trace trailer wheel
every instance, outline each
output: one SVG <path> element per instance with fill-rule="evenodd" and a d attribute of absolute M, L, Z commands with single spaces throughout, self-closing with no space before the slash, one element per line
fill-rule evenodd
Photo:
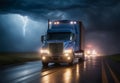
<path fill-rule="evenodd" d="M 43 67 L 47 67 L 48 65 L 48 63 L 44 62 L 42 62 L 43 66 Z"/>

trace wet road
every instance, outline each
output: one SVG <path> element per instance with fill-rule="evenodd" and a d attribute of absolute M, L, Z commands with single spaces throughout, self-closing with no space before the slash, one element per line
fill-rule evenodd
<path fill-rule="evenodd" d="M 109 80 L 107 76 L 107 73 L 111 73 L 106 71 L 107 67 L 105 64 L 106 64 L 102 58 L 100 57 L 93 57 L 91 58 L 87 58 L 84 62 L 76 63 L 72 66 L 68 66 L 67 64 L 63 64 L 59 65 L 49 64 L 49 67 L 45 68 L 43 68 L 41 62 L 39 61 L 34 62 L 30 62 L 17 66 L 12 66 L 8 68 L 4 68 L 0 69 L 0 83 L 105 83 L 109 82 Z M 110 76 L 114 79 L 110 82 L 112 83 L 116 82 L 117 83 L 112 76 Z"/>

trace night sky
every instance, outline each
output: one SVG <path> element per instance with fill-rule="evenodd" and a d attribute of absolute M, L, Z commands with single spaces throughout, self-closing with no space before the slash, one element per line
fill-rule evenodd
<path fill-rule="evenodd" d="M 40 36 L 46 33 L 47 27 L 47 19 L 53 19 L 51 20 L 59 19 L 63 19 L 81 20 L 83 23 L 85 27 L 86 31 L 86 46 L 89 45 L 103 53 L 103 54 L 107 54 L 120 53 L 120 4 L 120 0 L 0 0 L 0 52 L 25 52 L 38 51 L 41 45 L 40 38 Z"/>

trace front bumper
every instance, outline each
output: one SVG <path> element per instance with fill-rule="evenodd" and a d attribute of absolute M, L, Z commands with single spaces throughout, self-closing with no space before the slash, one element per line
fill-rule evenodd
<path fill-rule="evenodd" d="M 48 62 L 55 63 L 65 63 L 63 62 L 67 63 L 71 62 L 73 60 L 73 56 L 72 55 L 64 56 L 66 55 L 53 56 L 42 55 L 41 58 L 42 62 L 46 62 L 50 63 Z"/>

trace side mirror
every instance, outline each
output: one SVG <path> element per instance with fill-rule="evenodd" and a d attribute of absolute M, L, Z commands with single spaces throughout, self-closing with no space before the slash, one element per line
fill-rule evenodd
<path fill-rule="evenodd" d="M 45 40 L 45 36 L 43 34 L 41 37 L 41 42 L 43 43 Z"/>

